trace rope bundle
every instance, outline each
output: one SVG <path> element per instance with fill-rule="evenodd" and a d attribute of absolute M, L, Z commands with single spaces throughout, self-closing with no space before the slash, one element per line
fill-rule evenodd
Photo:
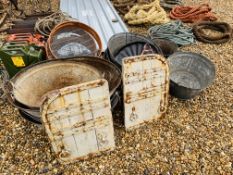
<path fill-rule="evenodd" d="M 116 9 L 122 14 L 126 14 L 133 5 L 135 4 L 136 0 L 113 0 L 113 4 Z"/>
<path fill-rule="evenodd" d="M 203 42 L 208 43 L 215 44 L 219 44 L 227 42 L 231 39 L 232 35 L 232 29 L 230 25 L 224 22 L 204 22 L 194 25 L 193 30 L 194 33 L 197 39 Z M 207 29 L 214 31 L 221 32 L 221 34 L 216 36 L 211 36 L 209 35 L 204 33 L 204 30 Z"/>
<path fill-rule="evenodd" d="M 195 42 L 194 36 L 191 28 L 184 27 L 182 22 L 180 21 L 175 21 L 162 25 L 157 25 L 149 29 L 148 34 L 152 39 L 166 39 L 172 41 L 177 44 L 182 46 L 183 45 L 187 45 L 191 44 Z"/>
<path fill-rule="evenodd" d="M 55 13 L 54 13 L 44 18 L 38 19 L 38 20 L 35 25 L 35 31 L 37 31 L 41 34 L 48 37 L 52 29 L 58 24 L 68 19 L 69 17 L 68 15 L 60 11 Z"/>
<path fill-rule="evenodd" d="M 144 24 L 161 24 L 169 22 L 169 20 L 165 11 L 160 5 L 160 4 L 159 0 L 155 0 L 155 1 L 149 4 L 140 5 L 138 4 L 132 7 L 129 12 L 125 15 L 125 20 L 127 20 L 129 24 L 135 25 Z"/>
<path fill-rule="evenodd" d="M 153 1 L 154 0 L 112 0 L 114 6 L 121 14 L 125 14 L 137 3 L 141 4 L 142 3 L 149 3 Z"/>
<path fill-rule="evenodd" d="M 182 4 L 182 0 L 160 0 L 160 5 L 165 9 L 170 10 L 176 5 L 181 5 Z"/>
<path fill-rule="evenodd" d="M 208 4 L 203 4 L 199 6 L 175 6 L 170 13 L 170 17 L 171 19 L 175 19 L 180 20 L 184 22 L 192 23 L 200 21 L 216 21 L 217 19 L 213 13 L 212 14 L 211 9 Z"/>

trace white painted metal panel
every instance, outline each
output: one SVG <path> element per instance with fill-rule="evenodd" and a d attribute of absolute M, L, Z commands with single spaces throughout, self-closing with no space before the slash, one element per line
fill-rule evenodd
<path fill-rule="evenodd" d="M 65 12 L 71 16 L 71 17 L 79 20 L 79 21 L 84 23 L 90 26 L 95 29 L 100 36 L 102 41 L 103 41 L 103 49 L 107 49 L 107 43 L 111 36 L 115 34 L 124 32 L 128 32 L 128 30 L 125 24 L 122 20 L 109 0 L 61 0 L 60 3 L 60 7 L 61 11 Z"/>
<path fill-rule="evenodd" d="M 167 102 L 169 87 L 169 73 L 168 66 L 166 60 L 161 55 L 144 55 L 132 57 L 125 58 L 123 61 L 123 69 L 124 103 L 125 116 L 124 119 L 126 129 L 138 126 L 143 123 L 151 120 L 156 119 L 160 116 L 166 111 L 167 107 Z"/>
<path fill-rule="evenodd" d="M 106 80 L 98 80 L 89 82 L 73 86 L 71 86 L 55 91 L 53 91 L 47 95 L 46 99 L 43 103 L 41 110 L 42 114 L 42 119 L 47 133 L 52 144 L 52 146 L 59 159 L 63 163 L 68 163 L 78 159 L 81 159 L 89 156 L 89 155 L 98 153 L 102 151 L 113 149 L 115 147 L 114 134 L 110 101 L 108 84 Z"/>

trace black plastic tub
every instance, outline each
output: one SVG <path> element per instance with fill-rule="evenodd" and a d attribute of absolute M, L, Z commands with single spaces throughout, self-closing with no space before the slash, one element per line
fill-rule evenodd
<path fill-rule="evenodd" d="M 150 39 L 142 35 L 137 34 L 133 33 L 125 32 L 126 33 L 121 33 L 113 35 L 108 42 L 107 48 L 105 52 L 105 58 L 113 62 L 114 63 L 116 63 L 116 59 L 115 58 L 116 56 L 119 52 L 123 48 L 132 43 L 144 43 L 150 45 L 157 50 L 157 53 L 162 54 L 162 52 L 160 48 Z M 136 55 L 132 55 L 130 56 L 134 56 Z"/>
<path fill-rule="evenodd" d="M 200 54 L 189 52 L 176 52 L 168 58 L 168 62 L 170 70 L 170 94 L 178 98 L 185 100 L 193 98 L 206 88 L 211 85 L 215 78 L 215 65 L 208 59 L 202 55 Z"/>
<path fill-rule="evenodd" d="M 149 54 L 160 53 L 161 55 L 161 52 L 160 48 L 154 46 L 154 45 L 147 43 L 143 41 L 139 41 L 141 42 L 136 42 L 130 43 L 121 48 L 114 56 L 115 57 L 110 60 L 117 65 L 117 66 L 121 68 L 122 66 L 122 60 L 127 57 L 140 55 L 145 54 Z"/>

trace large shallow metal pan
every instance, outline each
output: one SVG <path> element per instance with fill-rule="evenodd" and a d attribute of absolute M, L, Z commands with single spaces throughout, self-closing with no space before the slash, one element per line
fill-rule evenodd
<path fill-rule="evenodd" d="M 112 99 L 110 100 L 114 101 L 113 108 L 116 101 L 115 95 L 116 88 L 120 85 L 121 81 L 121 73 L 119 69 L 114 65 L 108 61 L 99 58 L 93 57 L 78 57 L 80 58 L 75 58 L 63 60 L 55 60 L 45 61 L 29 67 L 18 73 L 9 83 L 10 89 L 8 94 L 8 100 L 15 106 L 19 109 L 22 116 L 35 123 L 40 123 L 40 116 L 39 109 L 41 101 L 44 95 L 52 90 L 59 89 L 68 86 L 97 79 L 102 78 L 106 79 L 109 83 L 110 93 Z"/>
<path fill-rule="evenodd" d="M 93 67 L 86 64 L 80 63 L 75 62 L 77 61 L 71 61 L 56 60 L 54 61 L 47 61 L 36 64 L 25 69 L 12 78 L 10 81 L 13 87 L 12 92 L 13 95 L 16 100 L 24 105 L 32 108 L 35 107 L 39 107 L 41 102 L 41 97 L 47 93 L 52 90 L 59 89 L 69 86 L 81 83 L 94 80 L 101 78 L 101 74 Z"/>
<path fill-rule="evenodd" d="M 168 61 L 170 69 L 170 93 L 174 96 L 181 99 L 185 99 L 184 100 L 193 98 L 210 85 L 211 85 L 214 80 L 215 76 L 215 67 L 213 63 L 208 59 L 202 55 L 200 54 L 189 52 L 176 52 L 168 58 Z"/>
<path fill-rule="evenodd" d="M 121 71 L 119 68 L 109 61 L 96 57 L 88 56 L 82 57 L 84 56 L 79 56 L 81 57 L 77 57 L 68 59 L 68 60 L 72 60 L 90 65 L 97 69 L 101 76 L 101 77 L 105 79 L 109 82 L 110 96 L 112 96 L 121 83 Z"/>

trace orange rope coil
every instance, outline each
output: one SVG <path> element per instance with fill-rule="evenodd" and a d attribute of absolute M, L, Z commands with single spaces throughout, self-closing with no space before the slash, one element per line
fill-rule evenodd
<path fill-rule="evenodd" d="M 211 9 L 209 5 L 207 4 L 203 4 L 199 6 L 175 6 L 170 13 L 170 18 L 173 19 L 178 19 L 184 22 L 191 23 L 205 21 L 216 21 L 217 19 L 217 18 L 211 11 Z"/>

